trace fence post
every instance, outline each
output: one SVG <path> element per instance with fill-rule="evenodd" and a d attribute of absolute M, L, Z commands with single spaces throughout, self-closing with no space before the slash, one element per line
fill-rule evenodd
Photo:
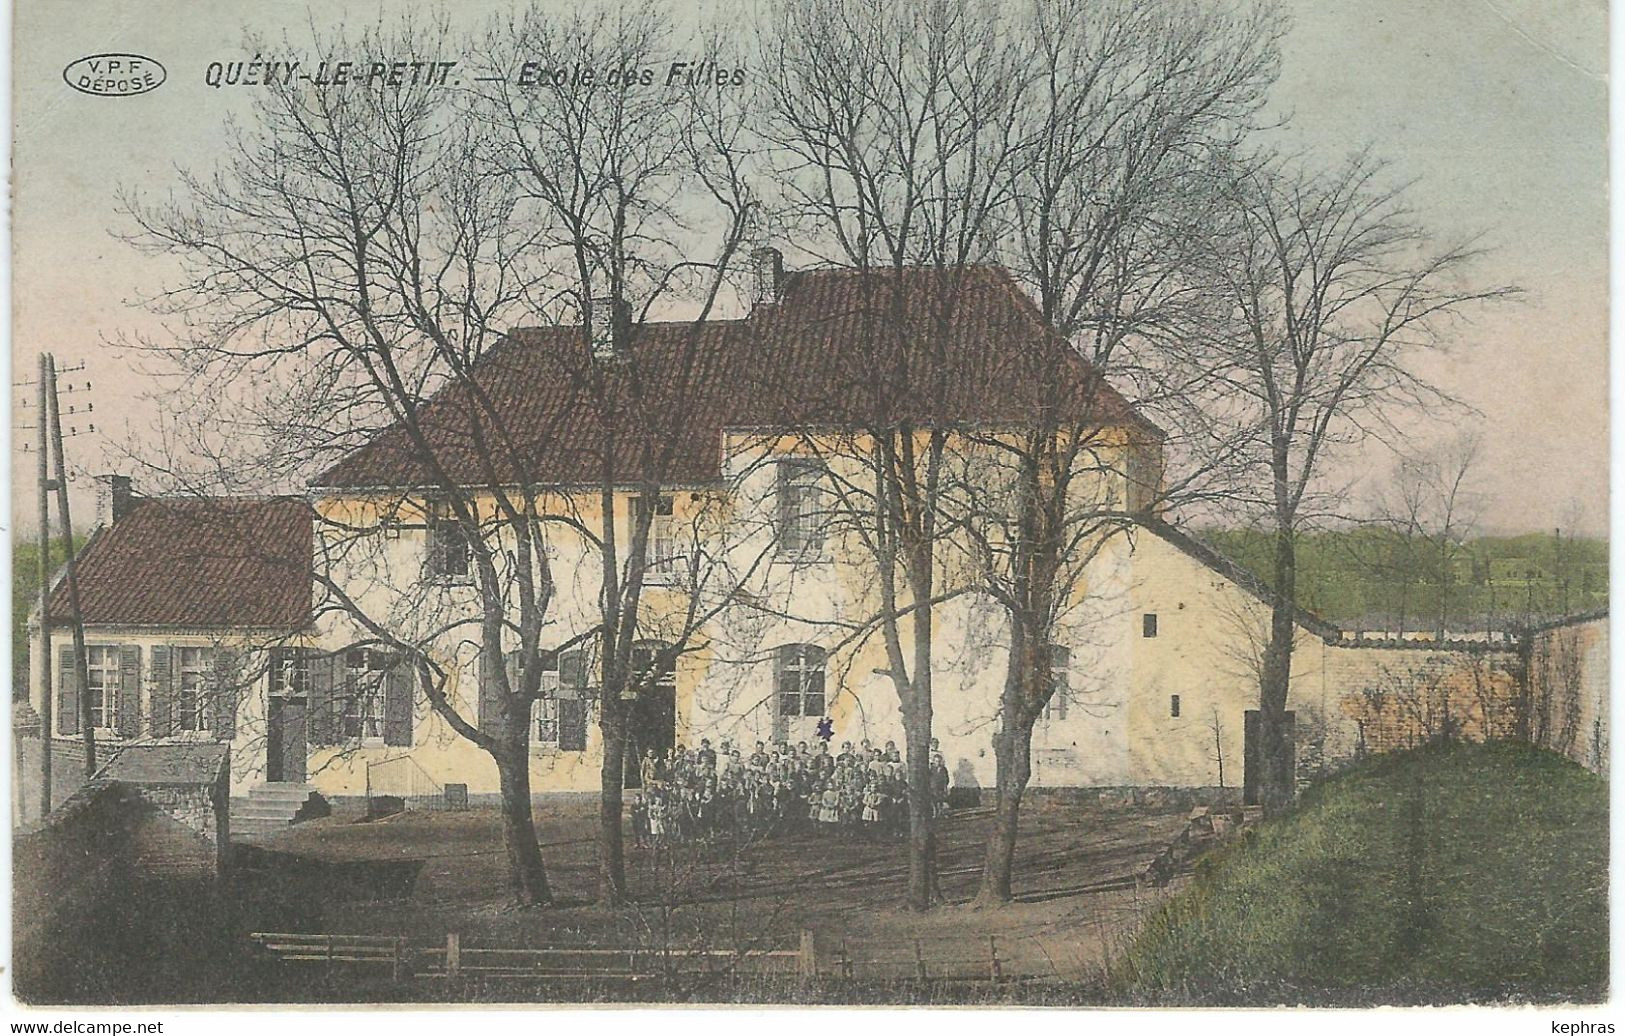
<path fill-rule="evenodd" d="M 800 936 L 800 943 L 798 957 L 798 972 L 800 980 L 804 985 L 816 981 L 818 974 L 818 967 L 814 932 L 810 929 L 802 929 Z"/>
<path fill-rule="evenodd" d="M 329 971 L 332 970 L 334 962 L 334 937 L 331 933 L 326 936 L 326 958 Z"/>
<path fill-rule="evenodd" d="M 404 938 L 398 936 L 394 941 L 393 949 L 392 972 L 394 982 L 398 983 L 403 980 L 405 958 L 404 945 Z"/>
<path fill-rule="evenodd" d="M 991 980 L 996 984 L 1002 980 L 1002 968 L 996 951 L 996 936 L 989 934 L 988 939 L 990 958 L 990 972 Z"/>
<path fill-rule="evenodd" d="M 849 953 L 848 953 L 846 941 L 843 936 L 840 949 L 841 967 L 842 978 L 850 982 L 854 976 L 853 964 Z"/>
<path fill-rule="evenodd" d="M 455 932 L 449 932 L 446 939 L 445 968 L 447 976 L 454 978 L 460 973 L 460 935 Z"/>
<path fill-rule="evenodd" d="M 920 939 L 916 938 L 914 941 L 916 968 L 917 966 L 917 977 L 922 982 L 926 981 L 927 975 Z"/>

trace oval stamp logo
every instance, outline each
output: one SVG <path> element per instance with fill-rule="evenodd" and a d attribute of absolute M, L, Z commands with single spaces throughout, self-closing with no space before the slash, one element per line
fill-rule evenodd
<path fill-rule="evenodd" d="M 136 95 L 152 91 L 165 82 L 168 73 L 163 65 L 154 59 L 137 54 L 121 53 L 103 53 L 76 59 L 64 68 L 63 77 L 67 84 L 79 92 L 95 96 L 111 97 Z"/>

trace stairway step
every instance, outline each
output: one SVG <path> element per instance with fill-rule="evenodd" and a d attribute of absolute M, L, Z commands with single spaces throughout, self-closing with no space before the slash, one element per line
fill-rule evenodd
<path fill-rule="evenodd" d="M 262 821 L 289 825 L 294 822 L 294 815 L 286 812 L 263 810 L 249 810 L 232 814 L 232 822 L 251 821 Z"/>

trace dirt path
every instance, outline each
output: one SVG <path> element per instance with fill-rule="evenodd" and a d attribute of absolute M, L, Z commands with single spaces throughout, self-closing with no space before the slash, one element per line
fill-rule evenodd
<path fill-rule="evenodd" d="M 1010 972 L 1080 981 L 1094 976 L 1162 893 L 1138 887 L 1132 879 L 1184 825 L 1183 813 L 1115 810 L 1040 801 L 1026 815 L 1017 858 L 1016 903 L 995 911 L 970 910 L 990 819 L 987 809 L 960 811 L 946 819 L 938 836 L 944 907 L 922 915 L 901 906 L 907 867 L 900 842 L 797 832 L 738 848 L 684 846 L 665 854 L 633 848 L 628 860 L 634 903 L 614 912 L 593 906 L 595 806 L 577 802 L 537 811 L 550 878 L 562 905 L 549 911 L 514 911 L 507 904 L 500 828 L 495 811 L 403 814 L 380 822 L 358 823 L 339 817 L 302 824 L 259 845 L 324 861 L 423 859 L 424 865 L 410 899 L 385 902 L 325 902 L 322 923 L 327 931 L 397 934 L 438 941 L 450 930 L 498 945 L 548 945 L 658 939 L 719 945 L 794 946 L 803 928 L 816 931 L 821 953 L 844 951 L 876 979 L 913 974 L 915 939 L 927 959 L 987 960 L 989 935 Z"/>

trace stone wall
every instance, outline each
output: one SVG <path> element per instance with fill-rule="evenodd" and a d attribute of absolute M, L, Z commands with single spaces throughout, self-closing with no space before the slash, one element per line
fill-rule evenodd
<path fill-rule="evenodd" d="M 1527 713 L 1527 739 L 1566 756 L 1589 769 L 1605 776 L 1609 773 L 1609 638 L 1607 614 L 1585 616 L 1529 631 L 1527 653 L 1527 686 L 1522 706 Z"/>
<path fill-rule="evenodd" d="M 1407 642 L 1351 642 L 1326 646 L 1323 667 L 1327 691 L 1325 713 L 1299 729 L 1300 744 L 1307 743 L 1309 761 L 1318 753 L 1327 763 L 1416 746 L 1443 737 L 1483 740 L 1516 736 L 1521 660 L 1511 645 L 1488 645 L 1478 642 L 1426 645 Z"/>

